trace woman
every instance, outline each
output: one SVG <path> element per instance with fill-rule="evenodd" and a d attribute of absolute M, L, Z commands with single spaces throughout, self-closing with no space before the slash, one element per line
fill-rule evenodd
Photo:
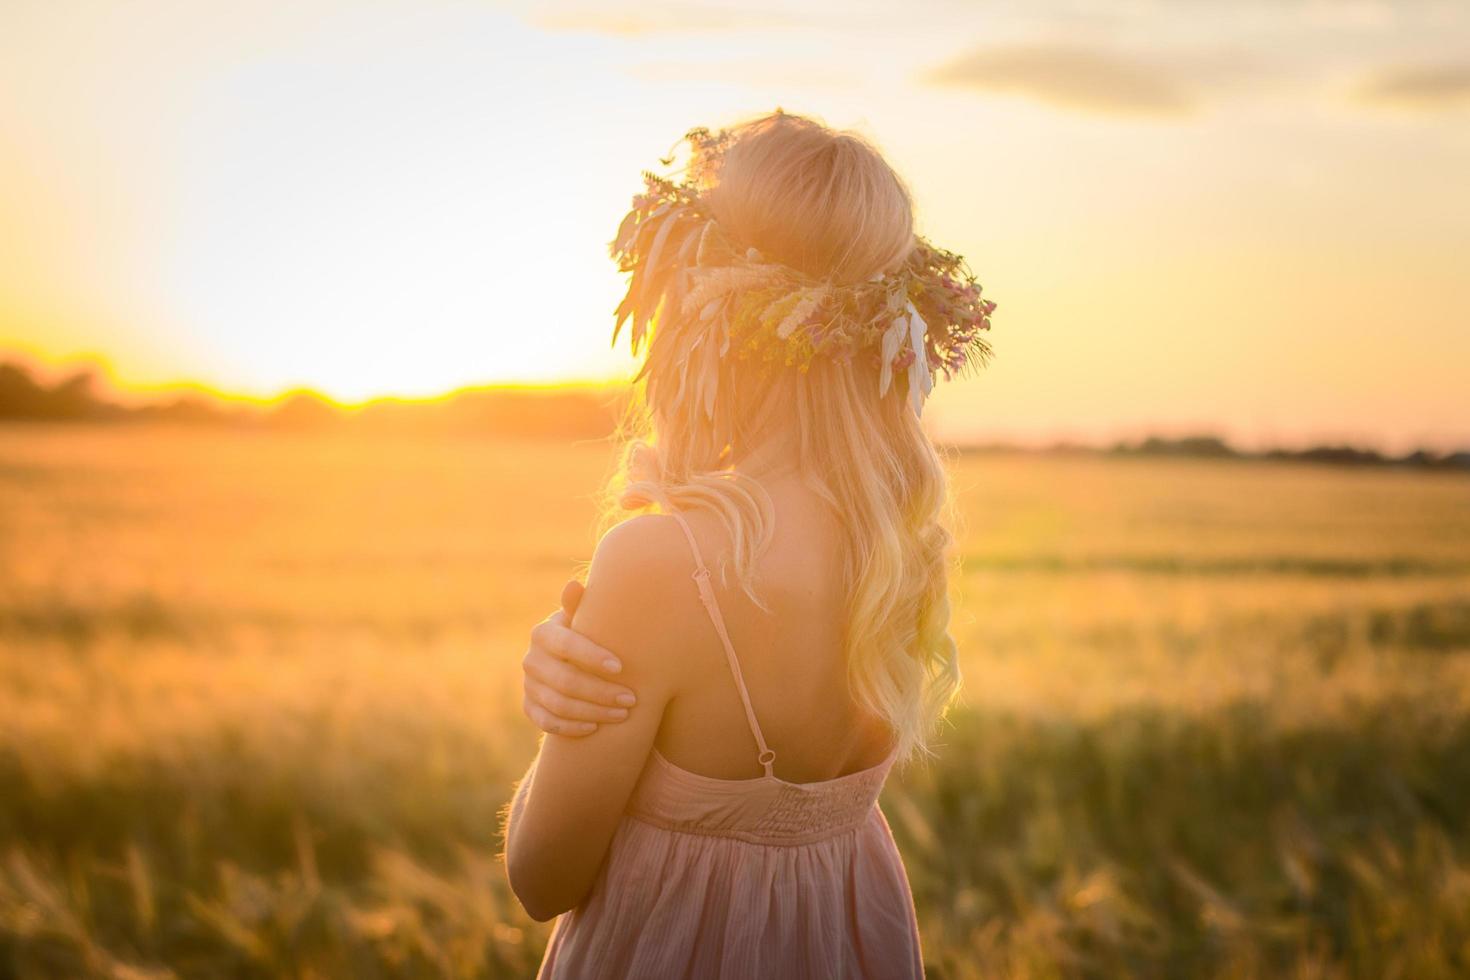
<path fill-rule="evenodd" d="M 990 353 L 982 338 L 991 309 L 959 258 L 915 236 L 910 195 L 876 150 L 858 137 L 779 111 L 725 131 L 692 130 L 686 179 L 678 183 L 651 174 L 612 246 L 631 283 L 617 320 L 631 323 L 633 349 L 650 340 L 623 434 L 629 449 L 609 488 L 604 524 L 641 510 L 602 534 L 582 593 L 569 588 L 564 611 L 540 626 L 526 662 L 526 711 L 548 733 L 511 806 L 506 832 L 507 874 L 520 901 L 540 921 L 557 915 L 541 977 L 914 977 L 924 973 L 911 892 L 877 797 L 892 766 L 920 754 L 958 684 L 955 647 L 948 633 L 949 503 L 942 463 L 918 421 L 936 373 L 951 376 Z"/>

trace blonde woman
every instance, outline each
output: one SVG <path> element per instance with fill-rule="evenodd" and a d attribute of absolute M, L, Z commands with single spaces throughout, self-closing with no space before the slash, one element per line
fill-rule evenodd
<path fill-rule="evenodd" d="M 537 627 L 525 662 L 525 711 L 547 734 L 509 809 L 505 856 L 511 886 L 532 916 L 555 921 L 540 977 L 918 977 L 924 972 L 911 891 L 878 797 L 892 767 L 928 751 L 928 738 L 959 684 L 947 596 L 951 538 L 943 463 L 920 427 L 919 414 L 934 379 L 984 360 L 990 304 L 958 258 L 915 236 L 910 194 L 877 151 L 864 139 L 779 111 L 716 134 L 694 129 L 683 182 L 650 175 L 612 247 L 631 284 L 617 317 L 647 353 L 621 435 L 627 449 L 607 491 L 604 526 L 583 591 L 569 588 L 563 610 Z"/>

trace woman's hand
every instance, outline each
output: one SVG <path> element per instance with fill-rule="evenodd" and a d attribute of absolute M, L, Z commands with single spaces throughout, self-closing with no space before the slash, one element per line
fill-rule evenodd
<path fill-rule="evenodd" d="M 602 678 L 616 676 L 623 667 L 616 656 L 568 627 L 584 589 L 575 579 L 567 584 L 562 594 L 562 607 L 532 630 L 531 643 L 523 659 L 524 712 L 534 724 L 545 732 L 577 737 L 593 733 L 600 723 L 617 723 L 627 718 L 637 698 L 630 689 Z"/>
<path fill-rule="evenodd" d="M 562 611 L 563 623 L 542 630 L 542 637 L 556 636 L 572 621 L 583 635 L 567 630 L 568 635 L 585 641 L 595 636 L 599 653 L 589 661 L 596 667 L 609 649 L 619 651 L 620 675 L 639 691 L 637 706 L 623 724 L 600 725 L 593 737 L 548 735 L 541 740 L 536 759 L 512 803 L 505 831 L 505 868 L 511 888 L 533 918 L 544 922 L 582 903 L 594 885 L 641 776 L 646 770 L 667 707 L 689 669 L 686 632 L 700 610 L 683 609 L 683 627 L 670 628 L 669 620 L 648 610 L 672 606 L 669 596 L 687 597 L 686 542 L 666 515 L 639 515 L 612 528 L 600 539 L 587 573 L 587 593 L 569 585 L 562 602 L 576 607 L 575 618 Z M 575 675 L 599 685 L 607 682 L 584 674 L 579 666 Z M 591 703 L 595 711 L 606 712 L 594 693 Z M 561 657 L 553 658 L 573 671 Z"/>

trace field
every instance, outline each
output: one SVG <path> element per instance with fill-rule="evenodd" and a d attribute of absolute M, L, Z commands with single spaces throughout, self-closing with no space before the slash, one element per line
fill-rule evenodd
<path fill-rule="evenodd" d="M 498 812 L 534 752 L 535 736 L 519 714 L 518 667 L 529 627 L 547 614 L 594 544 L 591 496 L 609 461 L 607 446 L 124 428 L 0 427 L 0 976 L 528 977 L 548 931 L 519 912 L 496 856 Z M 896 776 L 882 798 L 914 887 L 932 977 L 1450 977 L 1470 975 L 1470 484 L 1464 476 L 1281 464 L 990 454 L 955 459 L 955 485 L 965 516 L 955 632 L 964 657 L 965 699 L 944 732 L 940 763 Z"/>

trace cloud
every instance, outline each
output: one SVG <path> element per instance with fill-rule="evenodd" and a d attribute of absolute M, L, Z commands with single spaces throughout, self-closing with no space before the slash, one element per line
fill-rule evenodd
<path fill-rule="evenodd" d="M 1382 69 L 1362 80 L 1353 93 L 1357 101 L 1372 105 L 1413 109 L 1443 109 L 1470 104 L 1470 61 L 1456 64 L 1451 63 L 1430 65 L 1404 66 Z"/>
<path fill-rule="evenodd" d="M 1194 96 L 1180 80 L 1177 71 L 1159 63 L 1074 44 L 1034 43 L 990 46 L 972 50 L 926 73 L 922 80 L 934 84 L 1021 95 L 1054 106 L 1093 113 L 1168 116 L 1188 115 L 1197 106 Z"/>
<path fill-rule="evenodd" d="M 630 76 L 646 81 L 683 83 L 694 82 L 709 82 L 750 86 L 801 89 L 831 89 L 850 91 L 863 83 L 862 77 L 849 70 L 817 64 L 783 63 L 761 60 L 748 59 L 744 60 L 653 61 L 636 64 L 627 69 Z"/>

